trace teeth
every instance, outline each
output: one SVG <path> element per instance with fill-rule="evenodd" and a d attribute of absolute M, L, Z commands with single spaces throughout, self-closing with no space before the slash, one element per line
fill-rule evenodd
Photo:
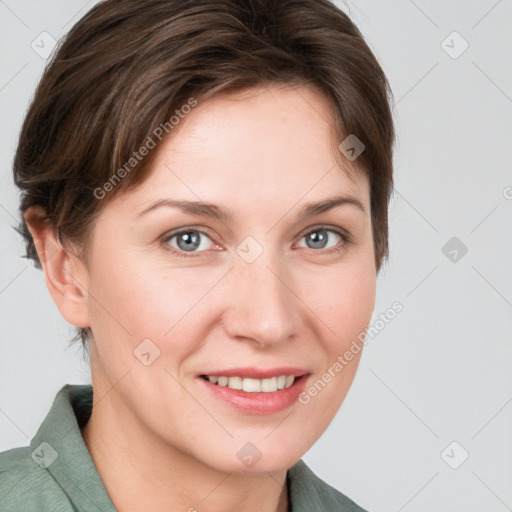
<path fill-rule="evenodd" d="M 240 377 L 230 377 L 228 380 L 228 387 L 233 388 L 231 389 L 242 390 L 243 388 L 243 379 Z"/>
<path fill-rule="evenodd" d="M 216 384 L 222 387 L 228 387 L 237 390 L 242 390 L 248 392 L 273 392 L 290 387 L 294 382 L 296 378 L 292 375 L 282 375 L 275 377 L 262 379 L 244 378 L 237 376 L 233 377 L 219 376 L 208 376 L 209 382 Z"/>
<path fill-rule="evenodd" d="M 273 378 L 263 379 L 261 381 L 261 391 L 264 392 L 273 392 L 277 391 L 277 379 L 278 378 L 274 377 Z"/>
<path fill-rule="evenodd" d="M 259 379 L 245 378 L 243 380 L 243 390 L 247 392 L 260 392 L 261 390 L 261 382 Z"/>

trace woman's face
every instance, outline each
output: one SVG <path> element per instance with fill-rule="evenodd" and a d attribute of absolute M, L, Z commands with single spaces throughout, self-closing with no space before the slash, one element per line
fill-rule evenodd
<path fill-rule="evenodd" d="M 93 333 L 91 344 L 93 386 L 100 397 L 106 394 L 124 428 L 141 428 L 153 441 L 174 448 L 200 462 L 223 471 L 262 473 L 290 468 L 324 432 L 338 410 L 352 382 L 361 352 L 354 353 L 349 364 L 343 356 L 369 323 L 374 307 L 376 276 L 370 214 L 369 185 L 365 176 L 355 172 L 352 181 L 337 164 L 331 149 L 332 115 L 324 99 L 308 88 L 286 89 L 274 87 L 211 99 L 194 107 L 159 147 L 149 176 L 140 186 L 114 198 L 101 213 L 94 228 L 87 279 L 89 323 Z M 322 202 L 339 196 L 352 199 L 324 211 L 307 209 L 308 204 Z M 297 377 L 289 389 L 272 390 L 292 382 L 281 375 Z M 196 203 L 189 207 L 170 206 L 170 201 Z M 215 385 L 204 378 L 224 376 Z M 233 386 L 247 389 L 244 393 L 220 384 Z M 222 210 L 227 216 L 210 215 Z M 318 380 L 316 391 L 308 392 Z"/>

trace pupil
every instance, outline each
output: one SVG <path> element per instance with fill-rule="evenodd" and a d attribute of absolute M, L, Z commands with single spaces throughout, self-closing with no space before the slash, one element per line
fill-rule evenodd
<path fill-rule="evenodd" d="M 187 232 L 181 234 L 178 238 L 178 244 L 181 250 L 196 249 L 199 245 L 199 234 L 195 232 Z M 184 244 L 181 243 L 182 240 L 186 240 Z"/>
<path fill-rule="evenodd" d="M 311 241 L 312 239 L 315 248 L 321 248 L 323 247 L 322 242 L 325 242 L 326 239 L 325 230 L 318 230 L 309 235 L 310 239 Z"/>

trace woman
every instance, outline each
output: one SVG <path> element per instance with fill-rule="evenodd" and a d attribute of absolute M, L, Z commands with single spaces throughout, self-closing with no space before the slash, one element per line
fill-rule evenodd
<path fill-rule="evenodd" d="M 66 36 L 45 72 L 24 122 L 14 163 L 14 180 L 22 191 L 20 232 L 26 240 L 27 254 L 44 273 L 49 291 L 64 319 L 79 329 L 77 337 L 90 352 L 92 386 L 64 385 L 30 446 L 0 453 L 2 510 L 127 510 L 250 511 L 363 510 L 351 500 L 319 479 L 301 459 L 333 420 L 354 378 L 374 306 L 376 277 L 387 254 L 387 208 L 392 186 L 393 127 L 387 78 L 350 18 L 326 0 L 246 1 L 107 0 L 96 5 Z"/>

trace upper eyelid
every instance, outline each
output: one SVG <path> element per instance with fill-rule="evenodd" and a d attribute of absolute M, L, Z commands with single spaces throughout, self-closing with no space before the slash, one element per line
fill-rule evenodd
<path fill-rule="evenodd" d="M 182 233 L 192 231 L 196 231 L 206 235 L 213 239 L 210 235 L 210 230 L 206 228 L 194 226 L 187 226 L 182 228 L 177 228 L 174 230 L 169 231 L 163 234 L 160 238 L 164 240 L 168 240 Z"/>
<path fill-rule="evenodd" d="M 346 234 L 348 237 L 348 231 L 344 228 L 340 226 L 331 225 L 327 224 L 319 224 L 306 228 L 300 232 L 298 236 L 303 236 L 311 232 L 322 229 L 328 230 L 336 232 L 340 231 L 342 234 Z"/>

